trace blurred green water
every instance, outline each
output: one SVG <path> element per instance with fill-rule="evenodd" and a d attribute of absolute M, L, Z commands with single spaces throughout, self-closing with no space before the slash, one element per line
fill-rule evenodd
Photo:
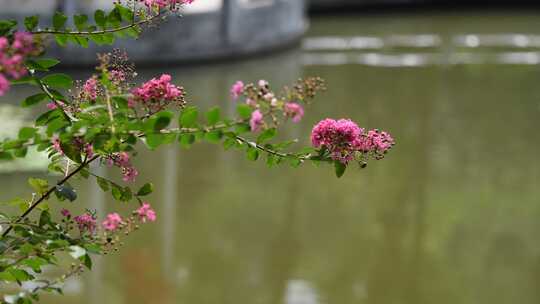
<path fill-rule="evenodd" d="M 329 90 L 319 97 L 301 124 L 288 126 L 285 133 L 307 144 L 312 124 L 325 117 L 350 117 L 366 127 L 387 129 L 399 143 L 384 161 L 373 162 L 363 171 L 352 168 L 338 181 L 330 168 L 306 166 L 294 170 L 283 167 L 267 170 L 263 162 L 251 163 L 242 155 L 203 144 L 188 151 L 165 147 L 154 153 L 142 152 L 136 162 L 141 174 L 138 182 L 155 181 L 158 190 L 149 198 L 157 208 L 159 221 L 126 238 L 126 244 L 118 254 L 96 261 L 95 271 L 67 284 L 66 297 L 48 297 L 44 303 L 278 303 L 298 304 L 325 303 L 415 303 L 538 303 L 540 299 L 540 242 L 536 239 L 540 226 L 539 182 L 540 164 L 536 159 L 539 150 L 540 72 L 538 65 L 475 64 L 467 65 L 432 65 L 416 67 L 386 67 L 351 64 L 303 66 L 304 52 L 299 49 L 255 60 L 191 68 L 159 68 L 139 71 L 146 78 L 167 70 L 190 91 L 189 101 L 204 108 L 217 103 L 233 114 L 234 106 L 226 97 L 229 85 L 238 79 L 255 81 L 263 77 L 279 86 L 302 76 L 317 75 L 327 79 Z M 320 17 L 312 21 L 311 37 L 326 35 L 342 36 L 435 33 L 445 38 L 465 33 L 538 33 L 540 20 L 536 15 L 521 13 L 440 14 Z M 77 181 L 79 195 L 78 208 L 90 207 L 102 212 L 115 209 L 130 211 L 99 192 L 92 181 Z M 0 174 L 1 200 L 28 192 L 25 182 L 30 172 Z M 113 178 L 119 178 L 115 169 L 95 169 Z M 28 92 L 15 91 L 10 96 L 13 101 Z"/>

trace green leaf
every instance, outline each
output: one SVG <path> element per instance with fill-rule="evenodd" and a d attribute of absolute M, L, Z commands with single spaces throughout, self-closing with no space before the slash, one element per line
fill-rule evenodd
<path fill-rule="evenodd" d="M 24 24 L 27 31 L 33 31 L 37 26 L 39 22 L 39 16 L 37 15 L 33 15 L 35 16 L 29 16 L 24 19 Z"/>
<path fill-rule="evenodd" d="M 213 108 L 209 110 L 206 114 L 207 121 L 209 125 L 214 125 L 219 122 L 220 118 L 220 109 L 217 107 L 213 107 Z"/>
<path fill-rule="evenodd" d="M 277 132 L 275 128 L 272 128 L 264 130 L 257 138 L 257 143 L 262 143 L 266 141 L 271 139 L 276 136 Z"/>
<path fill-rule="evenodd" d="M 46 192 L 47 192 L 49 186 L 48 185 L 48 181 L 43 179 L 35 178 L 29 178 L 28 181 L 28 183 L 37 193 L 42 194 Z"/>
<path fill-rule="evenodd" d="M 122 199 L 122 188 L 114 184 L 110 184 L 112 185 L 112 194 L 113 198 L 119 201 Z"/>
<path fill-rule="evenodd" d="M 57 74 L 51 74 L 46 76 L 41 79 L 42 83 L 43 83 L 51 87 L 68 89 L 72 87 L 73 86 L 73 82 L 72 78 L 68 75 L 60 73 L 55 73 Z"/>
<path fill-rule="evenodd" d="M 73 161 L 77 163 L 82 163 L 81 151 L 78 148 L 75 144 L 71 144 L 62 142 L 60 144 L 61 148 L 65 155 L 66 156 Z"/>
<path fill-rule="evenodd" d="M 242 119 L 248 119 L 250 118 L 253 111 L 253 110 L 249 105 L 245 104 L 239 104 L 237 107 L 237 112 Z"/>
<path fill-rule="evenodd" d="M 342 177 L 345 172 L 347 166 L 339 161 L 336 160 L 334 161 L 335 173 L 338 178 Z"/>
<path fill-rule="evenodd" d="M 6 36 L 10 31 L 16 27 L 17 23 L 17 21 L 15 20 L 0 20 L 0 36 Z"/>
<path fill-rule="evenodd" d="M 60 61 L 56 59 L 52 58 L 39 58 L 34 60 L 36 62 L 41 66 L 48 69 L 55 66 L 60 63 Z"/>
<path fill-rule="evenodd" d="M 106 25 L 107 20 L 105 12 L 102 10 L 96 10 L 94 14 L 94 19 L 96 24 L 101 27 L 103 28 L 107 26 Z"/>
<path fill-rule="evenodd" d="M 165 128 L 170 124 L 171 120 L 174 115 L 173 113 L 168 111 L 163 111 L 165 112 L 160 112 L 155 115 L 150 121 L 150 123 L 154 132 L 158 132 Z"/>
<path fill-rule="evenodd" d="M 50 264 L 48 261 L 42 258 L 38 257 L 32 257 L 34 258 L 29 258 L 22 261 L 22 264 L 30 267 L 33 271 L 37 273 L 41 273 L 41 267 Z"/>
<path fill-rule="evenodd" d="M 220 142 L 220 141 L 223 136 L 223 132 L 220 130 L 216 130 L 212 131 L 205 133 L 205 140 L 206 140 L 212 143 L 216 143 Z"/>
<path fill-rule="evenodd" d="M 179 123 L 180 127 L 186 128 L 195 127 L 197 122 L 198 112 L 197 108 L 193 107 L 188 107 L 184 109 L 180 115 L 179 119 Z"/>
<path fill-rule="evenodd" d="M 39 226 L 42 227 L 46 225 L 51 224 L 51 218 L 50 214 L 48 210 L 45 210 L 41 212 L 39 222 Z"/>
<path fill-rule="evenodd" d="M 195 141 L 195 136 L 192 134 L 181 134 L 180 137 L 180 145 L 184 148 L 189 148 Z"/>
<path fill-rule="evenodd" d="M 29 127 L 24 127 L 19 130 L 18 138 L 21 140 L 27 140 L 31 138 L 33 138 L 37 131 L 37 129 Z"/>
<path fill-rule="evenodd" d="M 91 257 L 87 254 L 79 258 L 88 269 L 91 270 L 92 266 L 92 262 Z"/>
<path fill-rule="evenodd" d="M 53 17 L 53 26 L 55 30 L 59 30 L 63 28 L 64 28 L 66 22 L 68 18 L 67 16 L 60 12 L 56 12 Z"/>
<path fill-rule="evenodd" d="M 107 192 L 109 189 L 109 182 L 105 179 L 101 177 L 97 176 L 96 177 L 96 181 L 100 188 L 105 192 Z"/>
<path fill-rule="evenodd" d="M 247 156 L 248 160 L 255 161 L 258 159 L 259 155 L 259 151 L 255 148 L 250 147 L 247 151 Z"/>
<path fill-rule="evenodd" d="M 74 23 L 76 27 L 79 31 L 84 31 L 88 26 L 87 21 L 88 23 L 88 16 L 83 14 L 79 14 L 81 15 L 74 15 Z"/>
<path fill-rule="evenodd" d="M 19 282 L 21 282 L 28 281 L 34 279 L 34 277 L 24 270 L 12 268 L 7 271 Z"/>
<path fill-rule="evenodd" d="M 151 150 L 155 149 L 161 145 L 165 143 L 166 136 L 165 135 L 167 134 L 147 134 L 146 137 L 146 143 Z"/>
<path fill-rule="evenodd" d="M 54 34 L 55 42 L 56 40 L 57 44 L 61 46 L 65 46 L 67 43 L 69 36 L 65 34 Z"/>
<path fill-rule="evenodd" d="M 118 10 L 122 20 L 126 21 L 127 22 L 132 22 L 134 17 L 134 14 L 132 10 L 124 6 L 117 4 L 116 7 Z"/>
<path fill-rule="evenodd" d="M 33 95 L 26 98 L 22 103 L 22 107 L 28 107 L 39 103 L 47 98 L 47 95 L 44 93 L 40 93 Z"/>
<path fill-rule="evenodd" d="M 147 183 L 141 187 L 138 191 L 136 195 L 139 196 L 145 196 L 153 192 L 154 188 L 154 185 L 151 183 Z"/>

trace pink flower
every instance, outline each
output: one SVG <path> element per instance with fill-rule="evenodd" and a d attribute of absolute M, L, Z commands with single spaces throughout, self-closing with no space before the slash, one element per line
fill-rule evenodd
<path fill-rule="evenodd" d="M 130 166 L 131 167 L 124 167 L 122 168 L 123 180 L 126 182 L 131 182 L 135 181 L 136 177 L 138 176 L 138 172 L 134 167 Z"/>
<path fill-rule="evenodd" d="M 1 38 L 0 36 L 0 51 L 2 51 L 8 47 L 9 46 L 9 42 L 7 38 L 2 36 Z"/>
<path fill-rule="evenodd" d="M 97 80 L 93 77 L 91 78 L 89 78 L 85 83 L 83 87 L 83 92 L 85 93 L 86 97 L 93 101 L 95 101 L 97 98 L 97 84 L 98 84 Z"/>
<path fill-rule="evenodd" d="M 152 222 L 156 220 L 156 215 L 155 211 L 151 208 L 150 204 L 146 202 L 143 202 L 142 206 L 135 211 L 138 215 L 140 220 L 141 220 L 144 224 L 147 220 Z"/>
<path fill-rule="evenodd" d="M 70 217 L 71 215 L 70 211 L 66 209 L 61 209 L 61 215 L 65 217 Z"/>
<path fill-rule="evenodd" d="M 347 119 L 341 119 L 337 121 L 330 119 L 325 119 L 314 126 L 311 136 L 313 146 L 317 148 L 324 146 L 330 153 L 331 158 L 346 164 L 353 159 L 360 139 L 360 135 L 363 133 L 363 129 L 359 128 L 355 123 Z"/>
<path fill-rule="evenodd" d="M 159 79 L 154 78 L 138 87 L 132 90 L 133 97 L 129 101 L 129 105 L 134 108 L 139 103 L 148 108 L 154 111 L 158 111 L 170 104 L 174 102 L 180 105 L 183 101 L 183 97 L 184 93 L 183 88 L 171 84 L 171 76 L 167 74 L 162 74 Z"/>
<path fill-rule="evenodd" d="M 381 159 L 387 151 L 391 149 L 395 142 L 391 135 L 385 131 L 373 130 L 369 130 L 367 134 L 364 134 L 361 138 L 359 142 L 359 150 L 363 152 L 373 152 L 376 159 Z"/>
<path fill-rule="evenodd" d="M 258 83 L 259 87 L 263 88 L 268 86 L 269 85 L 268 81 L 264 80 L 259 80 Z"/>
<path fill-rule="evenodd" d="M 84 151 L 88 159 L 92 158 L 94 155 L 94 149 L 92 144 L 87 143 L 84 147 Z"/>
<path fill-rule="evenodd" d="M 304 110 L 302 106 L 300 104 L 296 103 L 286 103 L 284 106 L 284 114 L 289 117 L 292 117 L 292 121 L 296 123 L 297 123 L 301 120 L 304 115 Z"/>
<path fill-rule="evenodd" d="M 2 96 L 8 91 L 10 87 L 10 83 L 9 82 L 1 72 L 0 74 L 0 96 Z"/>
<path fill-rule="evenodd" d="M 270 102 L 275 97 L 274 94 L 269 92 L 270 93 L 266 93 L 263 97 L 266 101 Z"/>
<path fill-rule="evenodd" d="M 123 222 L 122 217 L 117 213 L 110 213 L 102 223 L 102 227 L 106 230 L 110 231 L 114 231 L 118 229 L 119 227 Z"/>
<path fill-rule="evenodd" d="M 260 110 L 256 110 L 251 113 L 250 123 L 251 131 L 254 132 L 255 132 L 259 131 L 264 122 L 262 112 L 261 114 Z"/>
<path fill-rule="evenodd" d="M 53 110 L 58 108 L 57 104 L 53 102 L 49 102 L 49 104 L 48 102 L 46 106 L 49 110 Z"/>
<path fill-rule="evenodd" d="M 257 105 L 256 101 L 250 98 L 247 98 L 246 100 L 246 104 L 252 107 L 256 107 Z"/>
<path fill-rule="evenodd" d="M 126 76 L 124 72 L 120 70 L 112 70 L 110 71 L 109 72 L 109 80 L 115 83 L 120 83 L 126 80 Z"/>
<path fill-rule="evenodd" d="M 57 151 L 60 155 L 64 155 L 64 153 L 61 147 L 61 143 L 59 137 L 55 135 L 52 139 L 52 145 L 53 149 Z"/>
<path fill-rule="evenodd" d="M 231 97 L 235 100 L 243 93 L 244 89 L 244 83 L 241 81 L 237 81 L 237 82 L 233 84 L 230 90 Z"/>
<path fill-rule="evenodd" d="M 85 213 L 83 214 L 75 217 L 74 220 L 77 224 L 80 232 L 83 233 L 88 232 L 92 234 L 95 230 L 96 226 L 96 221 L 94 217 L 90 214 L 89 213 Z"/>
<path fill-rule="evenodd" d="M 12 48 L 23 55 L 26 55 L 35 51 L 35 48 L 32 34 L 27 32 L 16 32 L 14 35 L 14 40 L 12 44 Z"/>

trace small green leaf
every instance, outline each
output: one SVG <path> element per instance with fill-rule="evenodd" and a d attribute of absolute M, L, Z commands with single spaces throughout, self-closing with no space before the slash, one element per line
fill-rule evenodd
<path fill-rule="evenodd" d="M 25 18 L 24 20 L 24 24 L 27 31 L 33 31 L 37 26 L 39 22 L 39 16 L 37 15 L 33 15 L 35 16 L 30 16 Z"/>
<path fill-rule="evenodd" d="M 206 114 L 207 121 L 209 125 L 214 125 L 219 122 L 220 118 L 220 109 L 217 107 L 213 107 L 213 108 L 209 110 Z"/>
<path fill-rule="evenodd" d="M 60 12 L 56 12 L 53 17 L 53 26 L 55 30 L 59 30 L 63 28 L 68 18 L 67 16 Z"/>
<path fill-rule="evenodd" d="M 97 176 L 96 177 L 96 181 L 100 188 L 105 192 L 107 192 L 109 189 L 109 182 L 105 179 L 101 177 Z"/>
<path fill-rule="evenodd" d="M 34 277 L 24 270 L 12 268 L 7 271 L 19 282 L 23 282 L 28 281 L 34 279 Z"/>
<path fill-rule="evenodd" d="M 180 145 L 184 148 L 189 148 L 195 141 L 195 136 L 192 134 L 181 134 L 180 137 Z"/>
<path fill-rule="evenodd" d="M 94 19 L 96 24 L 101 27 L 103 28 L 107 25 L 106 24 L 107 21 L 105 12 L 102 10 L 96 10 L 94 14 Z"/>
<path fill-rule="evenodd" d="M 65 155 L 66 156 L 73 161 L 77 163 L 82 163 L 81 151 L 78 148 L 75 144 L 70 144 L 62 142 L 61 141 L 60 145 Z"/>
<path fill-rule="evenodd" d="M 5 36 L 13 29 L 17 26 L 17 21 L 15 20 L 0 20 L 0 36 Z"/>
<path fill-rule="evenodd" d="M 198 111 L 197 108 L 193 107 L 188 107 L 184 109 L 180 115 L 179 119 L 179 123 L 180 127 L 182 127 L 187 128 L 196 126 L 197 119 L 198 115 Z"/>
<path fill-rule="evenodd" d="M 88 26 L 87 21 L 88 23 L 88 16 L 83 14 L 79 14 L 81 15 L 74 15 L 74 23 L 76 27 L 79 31 L 81 31 L 85 30 Z"/>
<path fill-rule="evenodd" d="M 31 138 L 33 138 L 37 131 L 37 129 L 29 127 L 24 127 L 19 130 L 18 138 L 21 140 L 27 140 Z"/>
<path fill-rule="evenodd" d="M 26 98 L 22 103 L 22 107 L 28 107 L 39 103 L 47 98 L 47 95 L 44 93 L 40 93 L 33 95 Z"/>
<path fill-rule="evenodd" d="M 334 161 L 335 173 L 338 178 L 342 177 L 345 172 L 347 166 L 339 161 L 336 160 Z"/>
<path fill-rule="evenodd" d="M 61 46 L 65 46 L 67 43 L 69 36 L 65 34 L 54 34 L 54 37 L 57 44 Z"/>
<path fill-rule="evenodd" d="M 55 88 L 61 88 L 68 89 L 72 87 L 73 85 L 73 81 L 72 79 L 69 75 L 58 73 L 54 74 L 51 74 L 46 76 L 41 79 L 42 83 Z"/>
<path fill-rule="evenodd" d="M 247 151 L 247 156 L 248 160 L 255 161 L 258 159 L 259 155 L 259 151 L 255 148 L 250 147 Z"/>
<path fill-rule="evenodd" d="M 49 68 L 53 67 L 60 63 L 60 61 L 56 59 L 52 58 L 39 58 L 34 60 L 41 66 L 48 69 Z"/>
<path fill-rule="evenodd" d="M 48 210 L 45 210 L 41 212 L 39 222 L 39 226 L 42 227 L 51 223 L 51 218 L 50 214 Z"/>
<path fill-rule="evenodd" d="M 216 143 L 220 142 L 220 141 L 223 136 L 223 134 L 221 130 L 216 130 L 212 131 L 205 133 L 205 140 L 206 140 L 212 143 Z"/>
<path fill-rule="evenodd" d="M 35 178 L 29 178 L 28 181 L 29 184 L 37 193 L 42 194 L 46 192 L 47 192 L 49 186 L 48 185 L 48 181 L 43 179 Z"/>
<path fill-rule="evenodd" d="M 257 143 L 262 143 L 266 141 L 271 139 L 276 136 L 277 132 L 275 128 L 269 128 L 271 129 L 267 129 L 260 134 L 257 139 Z"/>
<path fill-rule="evenodd" d="M 153 192 L 154 188 L 154 185 L 151 183 L 147 183 L 141 187 L 138 191 L 136 195 L 139 196 L 145 196 Z"/>
<path fill-rule="evenodd" d="M 237 107 L 237 112 L 242 119 L 248 119 L 250 118 L 253 111 L 253 110 L 249 105 L 245 104 L 239 104 Z"/>

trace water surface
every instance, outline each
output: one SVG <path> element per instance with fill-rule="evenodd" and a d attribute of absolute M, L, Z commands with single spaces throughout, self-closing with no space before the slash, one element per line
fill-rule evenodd
<path fill-rule="evenodd" d="M 139 71 L 146 78 L 166 70 L 190 91 L 189 101 L 206 109 L 216 103 L 232 114 L 235 106 L 226 98 L 229 85 L 238 79 L 252 82 L 264 77 L 279 86 L 302 76 L 317 75 L 327 79 L 329 90 L 319 97 L 301 124 L 287 127 L 285 133 L 307 145 L 312 124 L 325 117 L 349 117 L 370 128 L 382 128 L 392 133 L 399 144 L 384 161 L 372 162 L 364 171 L 352 167 L 341 180 L 335 178 L 331 169 L 307 165 L 295 170 L 283 167 L 266 170 L 264 162 L 252 163 L 238 152 L 226 152 L 206 144 L 180 151 L 178 147 L 162 148 L 155 153 L 141 152 L 136 162 L 141 174 L 138 182 L 155 181 L 158 190 L 149 198 L 157 208 L 159 221 L 128 237 L 120 253 L 96 261 L 95 271 L 68 283 L 65 297 L 49 297 L 42 303 L 205 303 L 370 304 L 423 303 L 540 303 L 539 186 L 540 116 L 540 69 L 534 57 L 540 48 L 535 42 L 540 32 L 540 18 L 530 13 L 491 13 L 405 14 L 316 17 L 302 48 L 254 60 L 199 67 L 151 69 Z M 76 181 L 81 196 L 77 208 L 89 207 L 102 212 L 115 209 L 130 210 L 100 192 L 93 181 Z M 20 171 L 0 174 L 1 200 L 28 192 L 24 181 L 32 172 Z M 116 170 L 94 169 L 101 174 L 118 179 Z M 26 92 L 16 91 L 9 96 L 15 101 Z"/>

